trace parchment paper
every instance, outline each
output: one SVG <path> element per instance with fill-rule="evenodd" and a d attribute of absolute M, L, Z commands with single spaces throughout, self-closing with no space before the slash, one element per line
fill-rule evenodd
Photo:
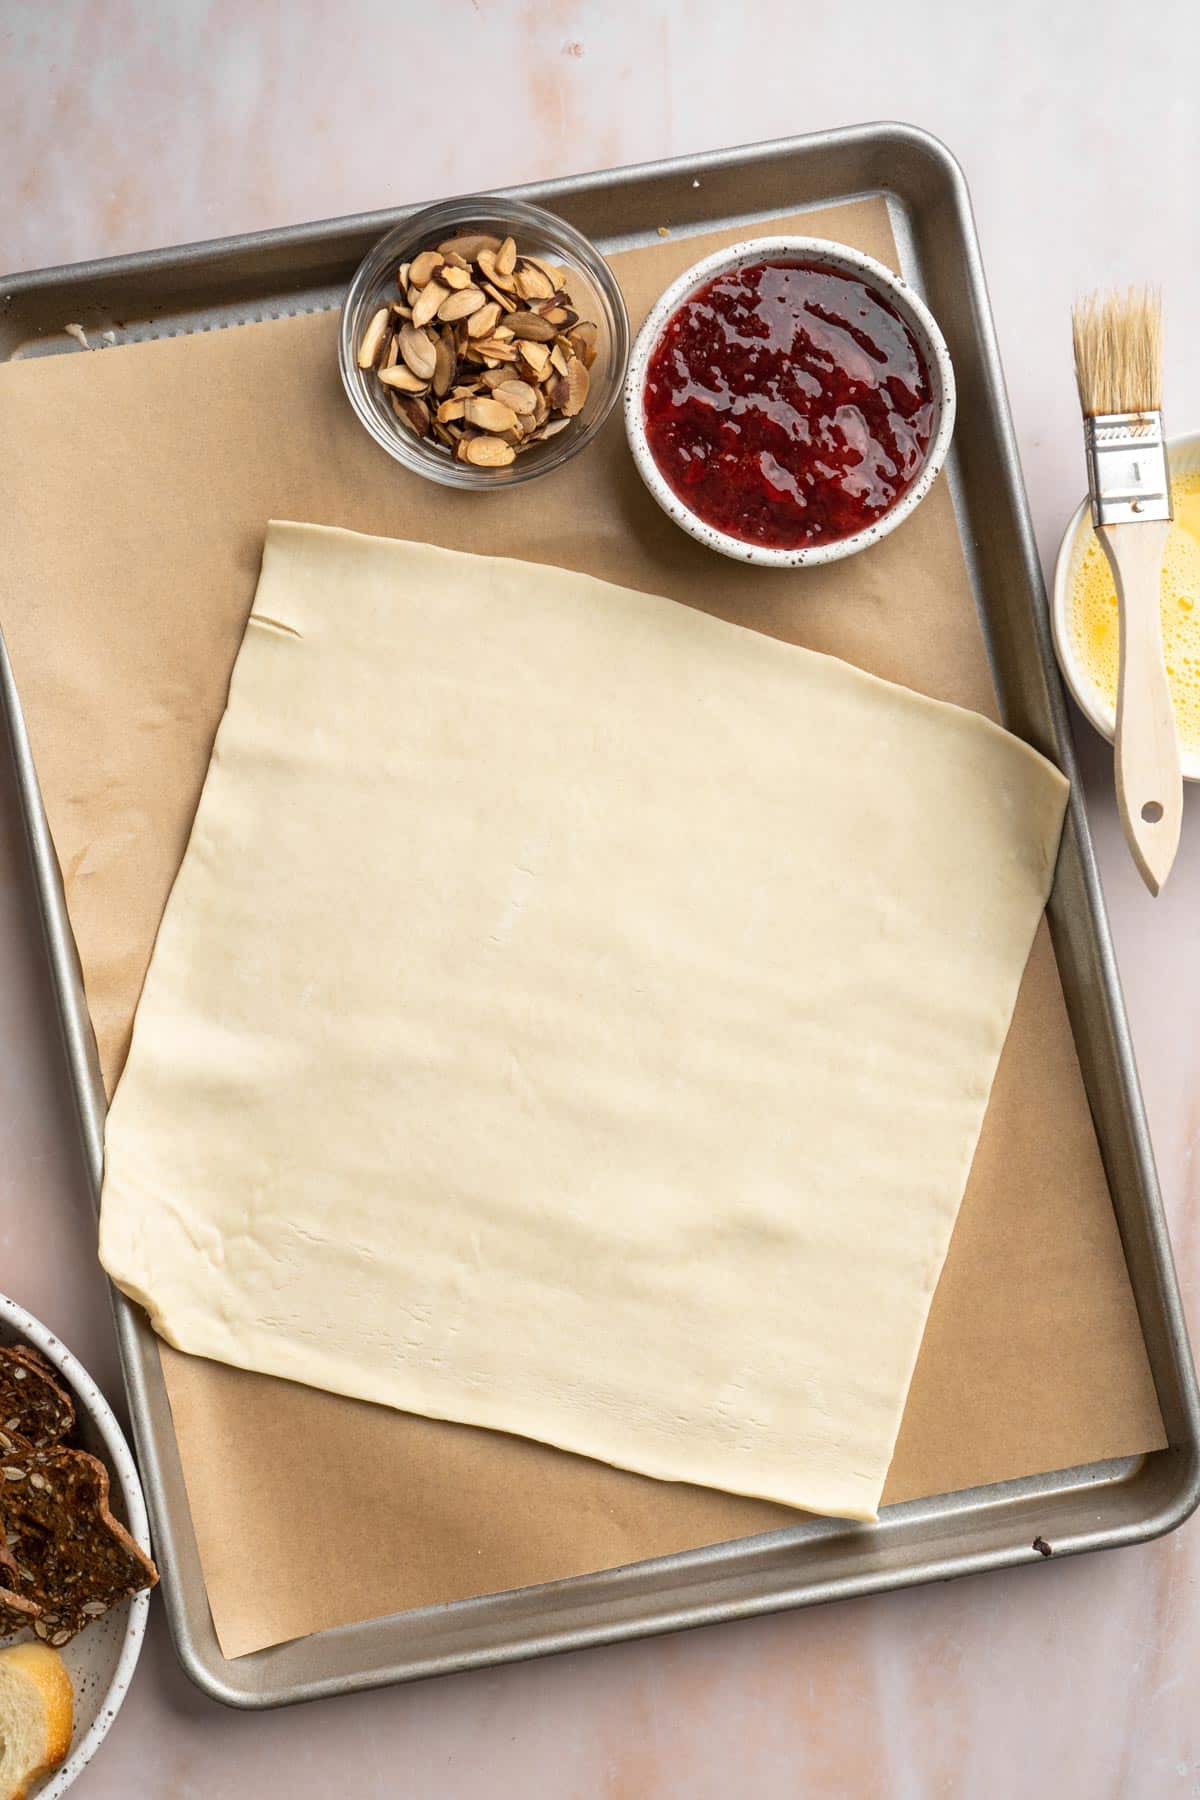
<path fill-rule="evenodd" d="M 591 450 L 557 474 L 506 495 L 457 495 L 403 474 L 358 428 L 339 387 L 333 316 L 321 314 L 83 355 L 28 360 L 0 368 L 0 494 L 6 530 L 0 604 L 63 873 L 107 1085 L 114 1086 L 160 914 L 182 853 L 256 581 L 266 519 L 286 516 L 576 567 L 840 656 L 893 680 L 997 716 L 987 662 L 944 483 L 891 539 L 849 562 L 800 573 L 749 570 L 702 551 L 667 521 L 640 487 L 616 416 Z M 526 1441 L 402 1414 L 162 1351 L 213 1617 L 226 1656 L 388 1612 L 554 1579 L 792 1523 L 787 1509 L 637 1477 Z M 1024 981 L 947 1264 L 933 1306 L 884 1500 L 893 1501 L 1161 1447 L 1163 1431 L 1045 926 Z M 663 286 L 734 232 L 671 240 L 616 259 L 635 327 Z M 896 263 L 884 204 L 871 200 L 779 223 L 852 243 Z"/>

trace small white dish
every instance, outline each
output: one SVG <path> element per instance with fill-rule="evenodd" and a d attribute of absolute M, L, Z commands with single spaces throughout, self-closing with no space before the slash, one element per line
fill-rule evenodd
<path fill-rule="evenodd" d="M 1051 622 L 1054 647 L 1063 678 L 1074 700 L 1095 730 L 1111 744 L 1115 734 L 1115 707 L 1098 688 L 1079 661 L 1071 621 L 1071 600 L 1080 561 L 1094 537 L 1089 499 L 1085 495 L 1064 533 L 1056 560 L 1051 601 Z M 1192 474 L 1200 469 L 1200 432 L 1192 432 L 1168 439 L 1168 458 L 1172 476 Z M 1200 781 L 1200 751 L 1181 749 L 1181 766 L 1184 780 Z"/>
<path fill-rule="evenodd" d="M 908 518 L 928 492 L 944 462 L 952 435 L 956 405 L 953 369 L 943 335 L 923 301 L 904 280 L 872 256 L 838 242 L 805 236 L 772 236 L 748 240 L 713 253 L 694 264 L 666 289 L 648 316 L 634 344 L 625 381 L 624 407 L 627 438 L 639 473 L 648 490 L 667 515 L 697 541 L 729 557 L 763 567 L 790 568 L 823 564 L 849 556 L 879 541 Z M 669 319 L 693 292 L 726 271 L 768 262 L 819 262 L 859 278 L 878 292 L 892 305 L 911 330 L 921 350 L 933 390 L 935 421 L 924 463 L 915 481 L 893 507 L 863 530 L 832 542 L 800 548 L 763 547 L 723 532 L 699 518 L 673 490 L 652 455 L 645 429 L 643 397 L 648 362 Z"/>
<path fill-rule="evenodd" d="M 30 1788 L 30 1800 L 55 1800 L 66 1793 L 89 1762 L 106 1735 L 125 1697 L 138 1659 L 147 1624 L 150 1596 L 147 1590 L 122 1603 L 77 1635 L 61 1652 L 74 1688 L 75 1727 L 67 1759 L 53 1775 Z M 0 1344 L 27 1343 L 41 1352 L 60 1374 L 76 1401 L 78 1444 L 104 1462 L 110 1471 L 113 1509 L 142 1548 L 149 1546 L 148 1520 L 136 1466 L 121 1429 L 98 1387 L 70 1351 L 43 1325 L 6 1296 L 0 1295 Z M 2 1642 L 22 1642 L 20 1635 Z"/>

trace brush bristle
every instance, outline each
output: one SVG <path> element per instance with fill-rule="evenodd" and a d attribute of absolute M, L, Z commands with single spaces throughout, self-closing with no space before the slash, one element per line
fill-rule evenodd
<path fill-rule="evenodd" d="M 1157 289 L 1132 287 L 1125 292 L 1095 293 L 1076 303 L 1072 317 L 1075 369 L 1081 405 L 1085 416 L 1162 410 L 1162 341 L 1161 300 Z"/>

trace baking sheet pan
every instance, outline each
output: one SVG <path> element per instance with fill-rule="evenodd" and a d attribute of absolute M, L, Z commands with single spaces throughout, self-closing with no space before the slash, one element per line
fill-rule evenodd
<path fill-rule="evenodd" d="M 1052 929 L 1171 1448 L 1150 1456 L 893 1508 L 871 1533 L 825 1521 L 613 1571 L 342 1628 L 227 1663 L 212 1632 L 155 1345 L 136 1310 L 117 1297 L 119 1334 L 175 1639 L 190 1674 L 211 1693 L 234 1704 L 261 1706 L 1020 1562 L 1043 1563 L 1035 1537 L 1060 1553 L 1145 1538 L 1182 1520 L 1200 1493 L 1196 1395 L 1085 822 L 1075 799 L 1051 913 Z M 867 194 L 885 194 L 906 272 L 930 302 L 951 339 L 963 398 L 952 483 L 967 558 L 1006 721 L 1073 773 L 1038 572 L 1014 454 L 965 187 L 953 160 L 929 138 L 903 127 L 870 127 L 523 190 L 565 214 L 609 251 L 650 241 L 664 224 L 676 235 Z M 8 280 L 0 290 L 0 349 L 9 357 L 77 351 L 62 325 L 75 320 L 102 342 L 125 342 L 336 305 L 357 258 L 398 215 L 388 214 Z M 71 1065 L 92 1169 L 99 1179 L 103 1096 L 61 889 L 7 663 L 0 671 Z"/>

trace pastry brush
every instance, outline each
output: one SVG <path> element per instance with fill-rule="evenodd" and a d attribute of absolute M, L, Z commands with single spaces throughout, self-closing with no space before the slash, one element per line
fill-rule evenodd
<path fill-rule="evenodd" d="M 1160 574 L 1172 513 L 1168 466 L 1161 407 L 1161 307 L 1158 295 L 1145 288 L 1093 296 L 1076 303 L 1072 318 L 1076 377 L 1083 415 L 1093 525 L 1113 575 L 1117 595 L 1120 649 L 1115 742 L 1116 795 L 1123 831 L 1138 870 L 1153 896 L 1158 894 L 1170 871 L 1178 848 L 1182 811 L 1182 776 L 1174 715 L 1163 651 L 1160 608 Z"/>

